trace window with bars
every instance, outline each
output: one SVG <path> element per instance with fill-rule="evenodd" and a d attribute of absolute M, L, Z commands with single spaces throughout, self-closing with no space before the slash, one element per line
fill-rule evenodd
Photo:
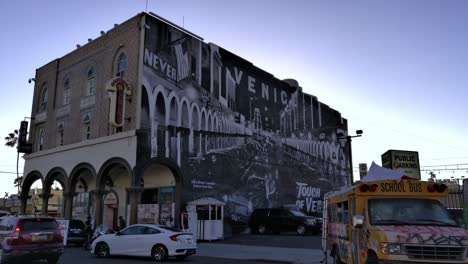
<path fill-rule="evenodd" d="M 37 147 L 39 151 L 43 150 L 44 144 L 44 130 L 41 126 L 41 128 L 39 128 L 38 132 L 37 145 L 38 143 Z"/>
<path fill-rule="evenodd" d="M 70 82 L 71 81 L 67 78 L 64 83 L 64 87 L 63 100 L 63 105 L 66 105 L 70 103 L 71 87 Z"/>
<path fill-rule="evenodd" d="M 40 95 L 39 108 L 39 112 L 45 111 L 47 106 L 48 94 L 48 90 L 47 86 L 44 85 L 41 91 Z"/>
<path fill-rule="evenodd" d="M 124 78 L 125 77 L 125 73 L 127 68 L 127 58 L 125 54 L 126 53 L 122 53 L 119 57 L 117 67 L 117 76 Z"/>
<path fill-rule="evenodd" d="M 94 68 L 90 68 L 87 74 L 88 82 L 88 95 L 93 95 L 95 92 L 95 73 Z"/>

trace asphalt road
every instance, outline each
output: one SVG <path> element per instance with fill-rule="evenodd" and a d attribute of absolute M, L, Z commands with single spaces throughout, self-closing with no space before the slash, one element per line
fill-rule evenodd
<path fill-rule="evenodd" d="M 313 235 L 299 236 L 294 233 L 285 233 L 287 234 L 275 235 L 270 234 L 264 235 L 242 234 L 235 234 L 231 237 L 221 241 L 215 242 L 218 243 L 235 244 L 257 246 L 279 247 L 286 248 L 296 248 L 317 249 L 321 249 L 321 235 Z"/>
<path fill-rule="evenodd" d="M 236 234 L 224 240 L 213 242 L 197 242 L 200 243 L 210 243 L 233 244 L 249 246 L 262 246 L 273 247 L 290 248 L 321 249 L 321 239 L 320 235 L 299 236 L 292 233 L 291 234 L 271 235 Z M 94 264 L 94 263 L 98 264 L 142 263 L 155 263 L 149 258 L 121 257 L 99 258 L 96 257 L 88 251 L 83 250 L 81 247 L 67 247 L 59 262 L 61 264 L 80 264 L 87 263 Z M 282 264 L 282 262 L 262 261 L 256 261 L 232 259 L 205 257 L 194 255 L 182 261 L 171 259 L 165 263 L 188 263 L 213 264 L 217 263 L 236 264 Z"/>
<path fill-rule="evenodd" d="M 107 264 L 113 264 L 142 263 L 155 263 L 151 258 L 122 257 L 97 258 L 89 252 L 77 247 L 67 247 L 64 254 L 63 254 L 58 263 L 61 264 Z M 256 263 L 269 264 L 280 264 L 280 262 L 263 262 L 242 260 L 226 259 L 218 258 L 202 257 L 194 255 L 189 257 L 185 260 L 181 261 L 173 259 L 169 259 L 166 263 L 181 263 L 181 264 L 185 263 L 214 264 L 218 263 L 233 264 L 252 264 Z"/>

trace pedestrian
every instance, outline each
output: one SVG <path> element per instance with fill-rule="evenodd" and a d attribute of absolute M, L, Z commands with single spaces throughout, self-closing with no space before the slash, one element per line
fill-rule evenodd
<path fill-rule="evenodd" d="M 126 222 L 121 215 L 120 217 L 119 215 L 119 230 L 121 230 L 125 228 L 126 226 Z"/>

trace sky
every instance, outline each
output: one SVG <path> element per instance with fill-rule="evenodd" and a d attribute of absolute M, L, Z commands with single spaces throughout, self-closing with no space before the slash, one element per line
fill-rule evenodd
<path fill-rule="evenodd" d="M 212 42 L 244 58 L 280 79 L 294 78 L 298 81 L 304 92 L 317 96 L 320 101 L 339 111 L 348 120 L 350 136 L 358 129 L 364 130 L 363 136 L 352 140 L 353 162 L 356 176 L 358 164 L 375 162 L 381 165 L 381 154 L 390 149 L 418 151 L 423 179 L 427 178 L 430 170 L 435 172 L 438 178 L 444 178 L 468 176 L 467 102 L 468 98 L 468 36 L 466 32 L 468 21 L 468 1 L 402 0 L 363 1 L 307 0 L 244 0 L 229 1 L 215 0 L 181 0 L 175 1 L 147 0 L 84 0 L 76 1 L 42 0 L 0 1 L 0 24 L 2 35 L 0 43 L 0 76 L 2 81 L 0 103 L 0 135 L 2 139 L 19 126 L 21 120 L 31 115 L 33 83 L 29 84 L 28 79 L 34 77 L 36 69 L 74 50 L 77 44 L 86 44 L 88 38 L 97 38 L 101 30 L 105 31 L 143 11 L 153 12 L 204 38 L 204 42 Z M 5 192 L 14 193 L 13 181 L 16 176 L 16 149 L 0 147 L 0 196 Z M 25 161 L 20 157 L 20 172 Z"/>

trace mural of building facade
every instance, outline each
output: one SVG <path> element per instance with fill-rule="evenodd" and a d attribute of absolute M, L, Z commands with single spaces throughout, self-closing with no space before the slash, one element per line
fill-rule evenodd
<path fill-rule="evenodd" d="M 321 102 L 315 96 L 304 93 L 296 80 L 280 80 L 246 60 L 214 44 L 204 42 L 202 38 L 153 14 L 141 13 L 65 56 L 45 65 L 37 70 L 28 143 L 33 145 L 33 153 L 25 155 L 24 185 L 20 197 L 24 209 L 30 198 L 29 191 L 34 183 L 39 181 L 44 192 L 41 212 L 47 212 L 52 183 L 60 183 L 64 203 L 62 209 L 65 218 L 83 218 L 89 214 L 96 225 L 103 224 L 116 227 L 118 215 L 126 217 L 127 223 L 152 222 L 177 225 L 188 202 L 205 197 L 211 197 L 226 202 L 225 217 L 244 224 L 255 207 L 297 206 L 309 213 L 321 213 L 323 195 L 330 190 L 347 184 L 350 174 L 348 150 L 344 140 L 338 138 L 338 133 L 347 134 L 347 122 L 340 113 Z"/>
<path fill-rule="evenodd" d="M 212 43 L 207 44 L 197 37 L 179 31 L 155 19 L 148 19 L 144 49 L 144 64 L 141 113 L 142 144 L 138 151 L 138 159 L 148 159 L 162 156 L 173 160 L 180 168 L 183 175 L 183 186 L 182 204 L 203 197 L 214 197 L 227 203 L 226 215 L 234 220 L 246 221 L 254 208 L 296 205 L 308 213 L 321 212 L 323 194 L 335 187 L 344 185 L 349 176 L 349 163 L 344 143 L 337 139 L 337 132 L 346 133 L 347 123 L 338 112 L 319 102 L 315 97 L 305 94 L 294 80 L 281 81 L 247 61 Z"/>

